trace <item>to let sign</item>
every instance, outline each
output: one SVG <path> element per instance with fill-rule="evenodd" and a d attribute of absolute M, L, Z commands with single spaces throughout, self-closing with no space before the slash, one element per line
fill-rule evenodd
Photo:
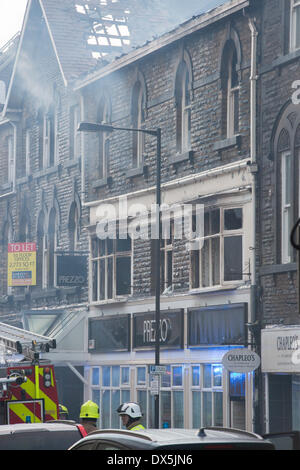
<path fill-rule="evenodd" d="M 8 243 L 8 267 L 7 271 L 8 279 L 8 286 L 12 287 L 15 286 L 31 286 L 36 285 L 36 243 L 23 242 L 25 243 Z"/>
<path fill-rule="evenodd" d="M 260 363 L 260 357 L 253 351 L 246 349 L 232 349 L 225 354 L 222 359 L 222 363 L 225 368 L 230 371 L 240 373 L 244 373 L 251 372 L 255 370 L 259 367 Z"/>

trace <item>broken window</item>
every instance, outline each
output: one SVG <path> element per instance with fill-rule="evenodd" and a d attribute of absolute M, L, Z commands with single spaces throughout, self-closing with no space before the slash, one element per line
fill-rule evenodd
<path fill-rule="evenodd" d="M 39 215 L 37 229 L 37 285 L 40 289 L 46 287 L 46 272 L 45 268 L 46 264 L 47 246 L 47 236 L 45 226 L 45 216 L 43 210 Z"/>
<path fill-rule="evenodd" d="M 47 273 L 48 287 L 53 287 L 56 283 L 56 253 L 55 253 L 57 246 L 57 228 L 56 213 L 53 208 L 50 212 L 48 229 L 48 233 L 47 268 Z"/>
<path fill-rule="evenodd" d="M 204 235 L 203 246 L 198 250 L 191 250 L 191 288 L 205 288 L 220 285 L 228 281 L 235 281 L 243 279 L 243 252 L 243 235 L 242 231 L 243 227 L 243 215 L 242 208 L 225 209 L 214 209 L 206 212 L 204 216 Z"/>
<path fill-rule="evenodd" d="M 92 301 L 98 301 L 112 299 L 118 296 L 127 295 L 131 294 L 131 261 L 132 253 L 131 240 L 129 237 L 125 239 L 112 239 L 108 238 L 104 240 L 99 239 L 95 237 L 91 240 L 92 246 Z"/>

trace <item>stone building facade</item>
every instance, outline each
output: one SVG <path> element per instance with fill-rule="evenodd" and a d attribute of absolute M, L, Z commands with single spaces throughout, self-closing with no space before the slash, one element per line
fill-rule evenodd
<path fill-rule="evenodd" d="M 169 237 L 163 240 L 161 251 L 161 363 L 167 367 L 161 381 L 161 427 L 197 427 L 203 425 L 222 425 L 253 429 L 253 374 L 232 374 L 222 366 L 222 356 L 233 347 L 243 347 L 252 341 L 246 325 L 255 321 L 252 305 L 253 260 L 252 185 L 250 142 L 250 112 L 251 34 L 249 19 L 256 14 L 247 2 L 232 2 L 224 4 L 185 23 L 178 28 L 100 68 L 94 70 L 74 83 L 74 90 L 82 95 L 82 121 L 88 123 L 102 123 L 127 129 L 110 133 L 84 132 L 82 141 L 84 158 L 86 204 L 90 210 L 90 269 L 88 329 L 88 345 L 89 359 L 86 369 L 87 395 L 100 404 L 101 427 L 120 426 L 115 411 L 117 403 L 130 399 L 141 403 L 146 426 L 154 427 L 154 399 L 152 391 L 150 367 L 154 362 L 155 305 L 154 290 L 155 283 L 154 246 L 146 224 L 145 237 L 99 241 L 99 231 L 107 218 L 121 230 L 120 202 L 126 198 L 130 223 L 138 230 L 139 215 L 137 209 L 143 207 L 149 217 L 155 199 L 156 179 L 156 138 L 152 135 L 136 136 L 132 128 L 161 129 L 161 178 L 162 202 L 168 204 L 203 204 L 204 210 L 205 242 L 201 252 L 187 249 L 187 240 Z M 113 215 L 109 217 L 103 213 L 107 203 Z M 174 215 L 174 225 L 179 221 Z"/>

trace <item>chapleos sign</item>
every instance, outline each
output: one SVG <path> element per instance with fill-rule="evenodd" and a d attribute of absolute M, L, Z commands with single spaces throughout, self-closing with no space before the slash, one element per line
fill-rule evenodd
<path fill-rule="evenodd" d="M 15 286 L 32 286 L 36 285 L 36 243 L 21 242 L 19 243 L 8 243 L 8 268 L 7 272 L 8 278 L 8 286 L 12 287 Z"/>
<path fill-rule="evenodd" d="M 225 368 L 231 372 L 244 373 L 252 372 L 258 368 L 260 364 L 260 358 L 255 352 L 248 349 L 232 349 L 225 354 L 222 359 L 222 363 Z"/>

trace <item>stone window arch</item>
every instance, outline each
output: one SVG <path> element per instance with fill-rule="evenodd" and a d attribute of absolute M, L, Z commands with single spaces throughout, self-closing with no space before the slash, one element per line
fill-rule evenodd
<path fill-rule="evenodd" d="M 187 52 L 183 50 L 181 56 L 179 63 L 176 70 L 174 96 L 175 94 L 176 116 L 176 151 L 179 155 L 190 150 L 191 144 L 191 116 L 192 82 L 192 66 L 190 58 Z"/>

